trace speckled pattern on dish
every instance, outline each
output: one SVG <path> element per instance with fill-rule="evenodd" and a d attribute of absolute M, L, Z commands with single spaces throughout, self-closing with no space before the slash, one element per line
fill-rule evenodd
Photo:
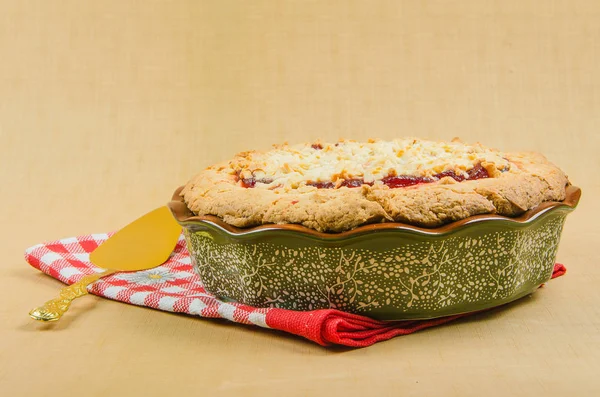
<path fill-rule="evenodd" d="M 299 310 L 331 308 L 368 315 L 372 312 L 379 314 L 402 308 L 407 317 L 420 316 L 427 312 L 432 317 L 456 308 L 472 305 L 494 304 L 531 291 L 550 278 L 565 216 L 558 216 L 538 227 L 521 230 L 496 231 L 475 236 L 471 235 L 426 241 L 420 241 L 381 251 L 362 248 L 305 246 L 300 248 L 265 242 L 252 244 L 218 243 L 206 232 L 186 232 L 188 246 L 196 268 L 206 288 L 217 295 L 259 307 L 275 307 Z"/>

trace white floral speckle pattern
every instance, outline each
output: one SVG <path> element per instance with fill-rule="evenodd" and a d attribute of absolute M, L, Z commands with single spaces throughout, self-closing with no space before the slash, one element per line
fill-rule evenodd
<path fill-rule="evenodd" d="M 166 269 L 157 268 L 149 270 L 129 273 L 120 273 L 114 276 L 117 278 L 131 283 L 136 283 L 140 285 L 152 285 L 165 283 L 170 281 L 174 281 L 176 278 L 172 272 Z"/>
<path fill-rule="evenodd" d="M 507 302 L 532 291 L 550 279 L 565 215 L 556 215 L 529 227 L 493 229 L 474 228 L 472 233 L 434 239 L 415 239 L 399 233 L 394 248 L 372 249 L 369 244 L 319 247 L 310 242 L 295 241 L 293 247 L 278 243 L 265 243 L 249 244 L 216 242 L 207 231 L 185 232 L 194 265 L 206 289 L 217 295 L 254 306 L 306 310 L 333 308 L 361 314 L 382 313 L 401 310 L 409 316 L 424 313 L 444 315 L 456 312 L 476 310 Z"/>

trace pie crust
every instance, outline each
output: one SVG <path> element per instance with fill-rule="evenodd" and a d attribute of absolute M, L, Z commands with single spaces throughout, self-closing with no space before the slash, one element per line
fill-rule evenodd
<path fill-rule="evenodd" d="M 383 222 L 399 222 L 424 227 L 435 227 L 475 215 L 494 213 L 511 217 L 519 215 L 543 202 L 564 200 L 566 187 L 569 183 L 566 175 L 542 155 L 534 152 L 505 153 L 476 144 L 466 144 L 458 141 L 438 142 L 412 138 L 391 141 L 373 140 L 366 142 L 343 140 L 336 143 L 315 142 L 293 145 L 278 145 L 268 152 L 251 151 L 239 153 L 231 160 L 211 166 L 191 179 L 180 193 L 188 208 L 197 215 L 216 215 L 229 224 L 240 228 L 266 224 L 300 224 L 320 232 L 343 232 L 364 224 Z"/>

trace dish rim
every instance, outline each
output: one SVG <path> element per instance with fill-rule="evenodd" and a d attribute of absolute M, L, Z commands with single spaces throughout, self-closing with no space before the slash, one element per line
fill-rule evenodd
<path fill-rule="evenodd" d="M 344 239 L 368 233 L 387 231 L 405 231 L 427 236 L 440 236 L 449 234 L 468 225 L 487 223 L 507 222 L 517 225 L 528 225 L 541 216 L 554 210 L 565 209 L 572 211 L 577 207 L 582 193 L 580 188 L 569 184 L 566 188 L 566 198 L 562 201 L 551 201 L 545 202 L 517 217 L 511 217 L 495 214 L 484 214 L 472 216 L 434 228 L 426 228 L 398 222 L 386 222 L 362 225 L 350 230 L 342 232 L 320 232 L 298 224 L 267 224 L 244 228 L 229 225 L 220 218 L 213 215 L 196 215 L 191 212 L 180 195 L 184 185 L 177 188 L 167 206 L 178 223 L 185 227 L 190 224 L 210 224 L 235 237 L 274 231 L 293 232 L 319 239 L 330 240 Z"/>

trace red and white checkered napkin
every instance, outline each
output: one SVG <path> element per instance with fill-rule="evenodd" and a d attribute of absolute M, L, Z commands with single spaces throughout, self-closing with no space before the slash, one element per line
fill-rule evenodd
<path fill-rule="evenodd" d="M 207 293 L 193 270 L 190 258 L 182 234 L 169 260 L 160 266 L 150 270 L 115 274 L 102 278 L 88 287 L 90 293 L 123 302 L 161 310 L 210 318 L 222 318 L 235 322 L 280 330 L 307 338 L 321 345 L 342 345 L 356 347 L 364 347 L 396 336 L 409 334 L 422 329 L 446 323 L 469 314 L 446 317 L 432 320 L 423 320 L 384 322 L 331 309 L 303 312 L 274 308 L 256 308 L 241 304 L 224 302 Z M 29 264 L 47 274 L 67 284 L 72 284 L 86 275 L 104 271 L 89 262 L 89 254 L 111 234 L 94 234 L 86 236 L 68 238 L 31 247 L 26 250 L 25 257 Z M 553 278 L 563 275 L 566 271 L 563 265 L 557 264 L 554 270 Z"/>

